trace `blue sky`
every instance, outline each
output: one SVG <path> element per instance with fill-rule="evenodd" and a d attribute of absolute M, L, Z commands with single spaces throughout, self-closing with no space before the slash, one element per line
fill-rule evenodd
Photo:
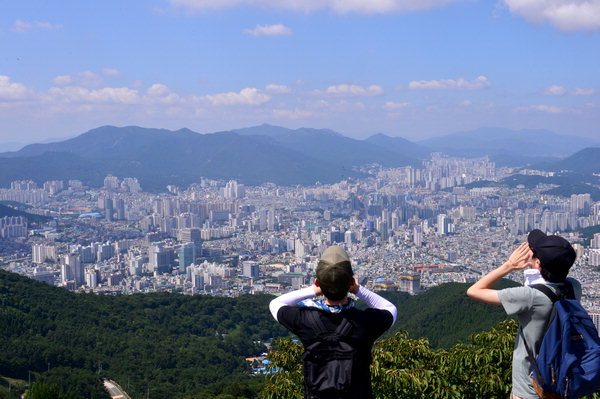
<path fill-rule="evenodd" d="M 600 0 L 227 0 L 33 1 L 3 2 L 0 24 L 0 143 L 38 141 L 75 135 L 102 125 L 130 125 L 174 129 L 185 127 L 204 133 L 268 123 L 289 127 L 329 128 L 351 137 L 364 138 L 379 132 L 414 140 L 490 125 L 515 129 L 542 128 L 563 134 L 600 138 Z"/>

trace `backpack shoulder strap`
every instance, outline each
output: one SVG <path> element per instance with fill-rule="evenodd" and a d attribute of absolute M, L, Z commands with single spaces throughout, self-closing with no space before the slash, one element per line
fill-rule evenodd
<path fill-rule="evenodd" d="M 531 366 L 534 370 L 535 371 L 535 375 L 540 379 L 540 384 L 544 384 L 545 383 L 542 376 L 534 354 L 532 348 L 528 345 L 523 332 L 523 328 L 519 325 L 519 334 L 520 334 L 527 352 L 527 357 L 529 361 Z"/>
<path fill-rule="evenodd" d="M 309 310 L 307 313 L 308 319 L 310 322 L 311 327 L 314 329 L 318 336 L 327 333 L 328 331 L 323 323 L 320 318 L 319 311 L 317 310 Z"/>
<path fill-rule="evenodd" d="M 545 294 L 552 302 L 553 303 L 559 300 L 560 298 L 551 288 L 544 284 L 537 284 L 529 286 Z"/>
<path fill-rule="evenodd" d="M 566 299 L 576 299 L 574 290 L 573 285 L 570 281 L 565 280 L 565 282 L 562 288 L 562 291 Z"/>
<path fill-rule="evenodd" d="M 530 287 L 538 290 L 545 294 L 550 300 L 554 303 L 560 299 L 575 299 L 574 289 L 572 283 L 566 280 L 564 283 L 557 287 L 559 294 L 555 293 L 551 288 L 544 284 L 539 284 L 531 285 Z"/>
<path fill-rule="evenodd" d="M 544 284 L 536 284 L 529 287 L 535 289 L 544 294 L 551 300 L 553 304 L 551 312 L 544 328 L 544 335 L 552 320 L 556 317 L 556 310 L 554 306 L 555 302 L 564 297 L 564 293 L 560 290 L 560 296 L 555 293 L 551 288 Z M 531 366 L 534 369 L 535 373 L 539 380 L 539 383 L 543 385 L 545 383 L 536 360 L 533 350 L 528 344 L 525 338 L 522 326 L 519 326 L 519 334 L 520 334 L 527 352 L 528 356 L 527 356 Z"/>
<path fill-rule="evenodd" d="M 348 336 L 352 329 L 352 324 L 344 317 L 342 321 L 338 327 L 337 328 L 335 332 L 340 338 Z"/>

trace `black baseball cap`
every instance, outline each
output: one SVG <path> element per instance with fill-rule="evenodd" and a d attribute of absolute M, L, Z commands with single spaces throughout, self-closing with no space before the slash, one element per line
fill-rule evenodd
<path fill-rule="evenodd" d="M 536 258 L 540 260 L 542 268 L 551 272 L 555 272 L 566 275 L 568 271 L 575 261 L 576 257 L 575 251 L 569 242 L 563 237 L 556 235 L 547 235 L 538 229 L 534 229 L 529 234 L 527 240 Z"/>

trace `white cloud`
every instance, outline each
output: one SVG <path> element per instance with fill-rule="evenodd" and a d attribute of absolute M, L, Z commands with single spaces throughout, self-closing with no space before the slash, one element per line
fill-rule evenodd
<path fill-rule="evenodd" d="M 95 90 L 91 90 L 83 87 L 69 86 L 62 88 L 58 88 L 54 87 L 49 89 L 45 98 L 47 101 L 56 101 L 68 103 L 103 103 L 126 104 L 132 104 L 139 103 L 141 99 L 137 90 L 133 90 L 127 87 L 115 88 L 104 88 Z"/>
<path fill-rule="evenodd" d="M 56 84 L 61 85 L 69 85 L 73 83 L 73 77 L 72 77 L 68 75 L 60 75 L 55 77 L 51 80 Z"/>
<path fill-rule="evenodd" d="M 120 71 L 116 69 L 110 68 L 104 68 L 103 70 L 102 68 L 102 73 L 107 76 L 115 76 L 120 75 Z"/>
<path fill-rule="evenodd" d="M 170 92 L 169 88 L 165 85 L 156 83 L 147 89 L 147 94 L 151 96 L 164 96 L 169 94 Z"/>
<path fill-rule="evenodd" d="M 34 22 L 27 22 L 17 19 L 13 26 L 12 31 L 18 33 L 25 33 L 35 29 L 57 30 L 62 28 L 64 26 L 60 24 L 50 24 L 52 23 L 38 21 Z"/>
<path fill-rule="evenodd" d="M 75 85 L 87 87 L 98 87 L 102 85 L 103 81 L 102 77 L 95 73 L 91 71 L 85 71 L 77 73 L 76 75 L 59 75 L 52 79 L 55 84 L 62 85 Z"/>
<path fill-rule="evenodd" d="M 415 81 L 411 81 L 408 86 L 410 90 L 478 90 L 487 88 L 491 86 L 491 84 L 486 76 L 480 76 L 471 81 L 468 81 L 463 78 L 455 79 L 435 80 L 425 81 L 427 80 Z"/>
<path fill-rule="evenodd" d="M 390 13 L 412 11 L 429 9 L 442 6 L 451 3 L 466 0 L 222 0 L 218 1 L 212 0 L 170 0 L 171 4 L 188 8 L 194 10 L 207 10 L 229 8 L 242 5 L 248 5 L 265 8 L 273 8 L 284 9 L 303 12 L 310 12 L 325 9 L 330 9 L 337 13 L 361 13 L 365 14 Z"/>
<path fill-rule="evenodd" d="M 245 29 L 243 33 L 249 34 L 255 36 L 279 36 L 292 35 L 292 30 L 289 28 L 281 24 L 277 24 L 273 25 L 258 25 L 253 29 Z"/>
<path fill-rule="evenodd" d="M 177 94 L 172 92 L 166 85 L 155 83 L 147 89 L 146 94 L 144 98 L 145 101 L 151 103 L 158 103 L 171 104 L 180 103 L 183 99 Z"/>
<path fill-rule="evenodd" d="M 600 0 L 503 0 L 510 11 L 522 17 L 531 22 L 536 23 L 548 22 L 560 30 L 565 31 L 574 31 L 587 30 L 591 31 L 600 30 Z"/>
<path fill-rule="evenodd" d="M 547 95 L 558 96 L 562 96 L 566 94 L 567 94 L 567 90 L 562 86 L 554 85 L 549 87 L 543 92 Z"/>
<path fill-rule="evenodd" d="M 407 102 L 386 102 L 383 107 L 385 110 L 390 111 L 397 111 L 404 108 L 408 107 L 410 104 Z"/>
<path fill-rule="evenodd" d="M 591 96 L 596 94 L 596 90 L 592 88 L 576 88 L 569 90 L 562 86 L 553 85 L 555 86 L 551 86 L 544 90 L 544 94 L 548 95 L 557 96 L 563 96 L 568 94 L 572 95 L 581 96 Z"/>
<path fill-rule="evenodd" d="M 270 84 L 266 86 L 266 91 L 270 93 L 277 94 L 288 94 L 293 92 L 293 90 L 285 85 Z"/>
<path fill-rule="evenodd" d="M 595 94 L 596 94 L 596 90 L 592 88 L 576 88 L 572 90 L 572 94 L 574 95 L 585 96 L 591 96 Z"/>
<path fill-rule="evenodd" d="M 519 107 L 518 106 L 517 111 L 525 111 L 523 112 L 534 111 L 543 112 L 553 114 L 557 114 L 565 112 L 565 108 L 561 107 L 546 105 L 535 105 L 533 106 Z"/>
<path fill-rule="evenodd" d="M 24 85 L 20 83 L 11 82 L 10 76 L 0 75 L 0 100 L 4 99 L 13 100 L 24 99 L 29 97 L 33 94 L 32 90 L 31 90 Z"/>
<path fill-rule="evenodd" d="M 382 87 L 378 85 L 371 85 L 367 87 L 364 87 L 360 85 L 350 84 L 340 84 L 335 86 L 330 86 L 324 91 L 316 91 L 315 94 L 336 97 L 364 96 L 374 96 L 379 95 L 385 93 Z"/>
<path fill-rule="evenodd" d="M 271 99 L 269 95 L 262 93 L 257 88 L 244 88 L 239 93 L 233 92 L 215 94 L 199 97 L 200 100 L 204 100 L 215 106 L 220 106 L 249 105 L 254 106 L 263 104 Z"/>

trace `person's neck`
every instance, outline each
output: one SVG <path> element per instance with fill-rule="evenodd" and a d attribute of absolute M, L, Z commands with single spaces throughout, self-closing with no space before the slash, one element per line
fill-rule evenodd
<path fill-rule="evenodd" d="M 347 296 L 340 300 L 334 301 L 333 301 L 329 299 L 326 297 L 324 297 L 324 301 L 326 305 L 331 306 L 342 305 L 346 305 L 348 302 L 348 298 Z"/>

